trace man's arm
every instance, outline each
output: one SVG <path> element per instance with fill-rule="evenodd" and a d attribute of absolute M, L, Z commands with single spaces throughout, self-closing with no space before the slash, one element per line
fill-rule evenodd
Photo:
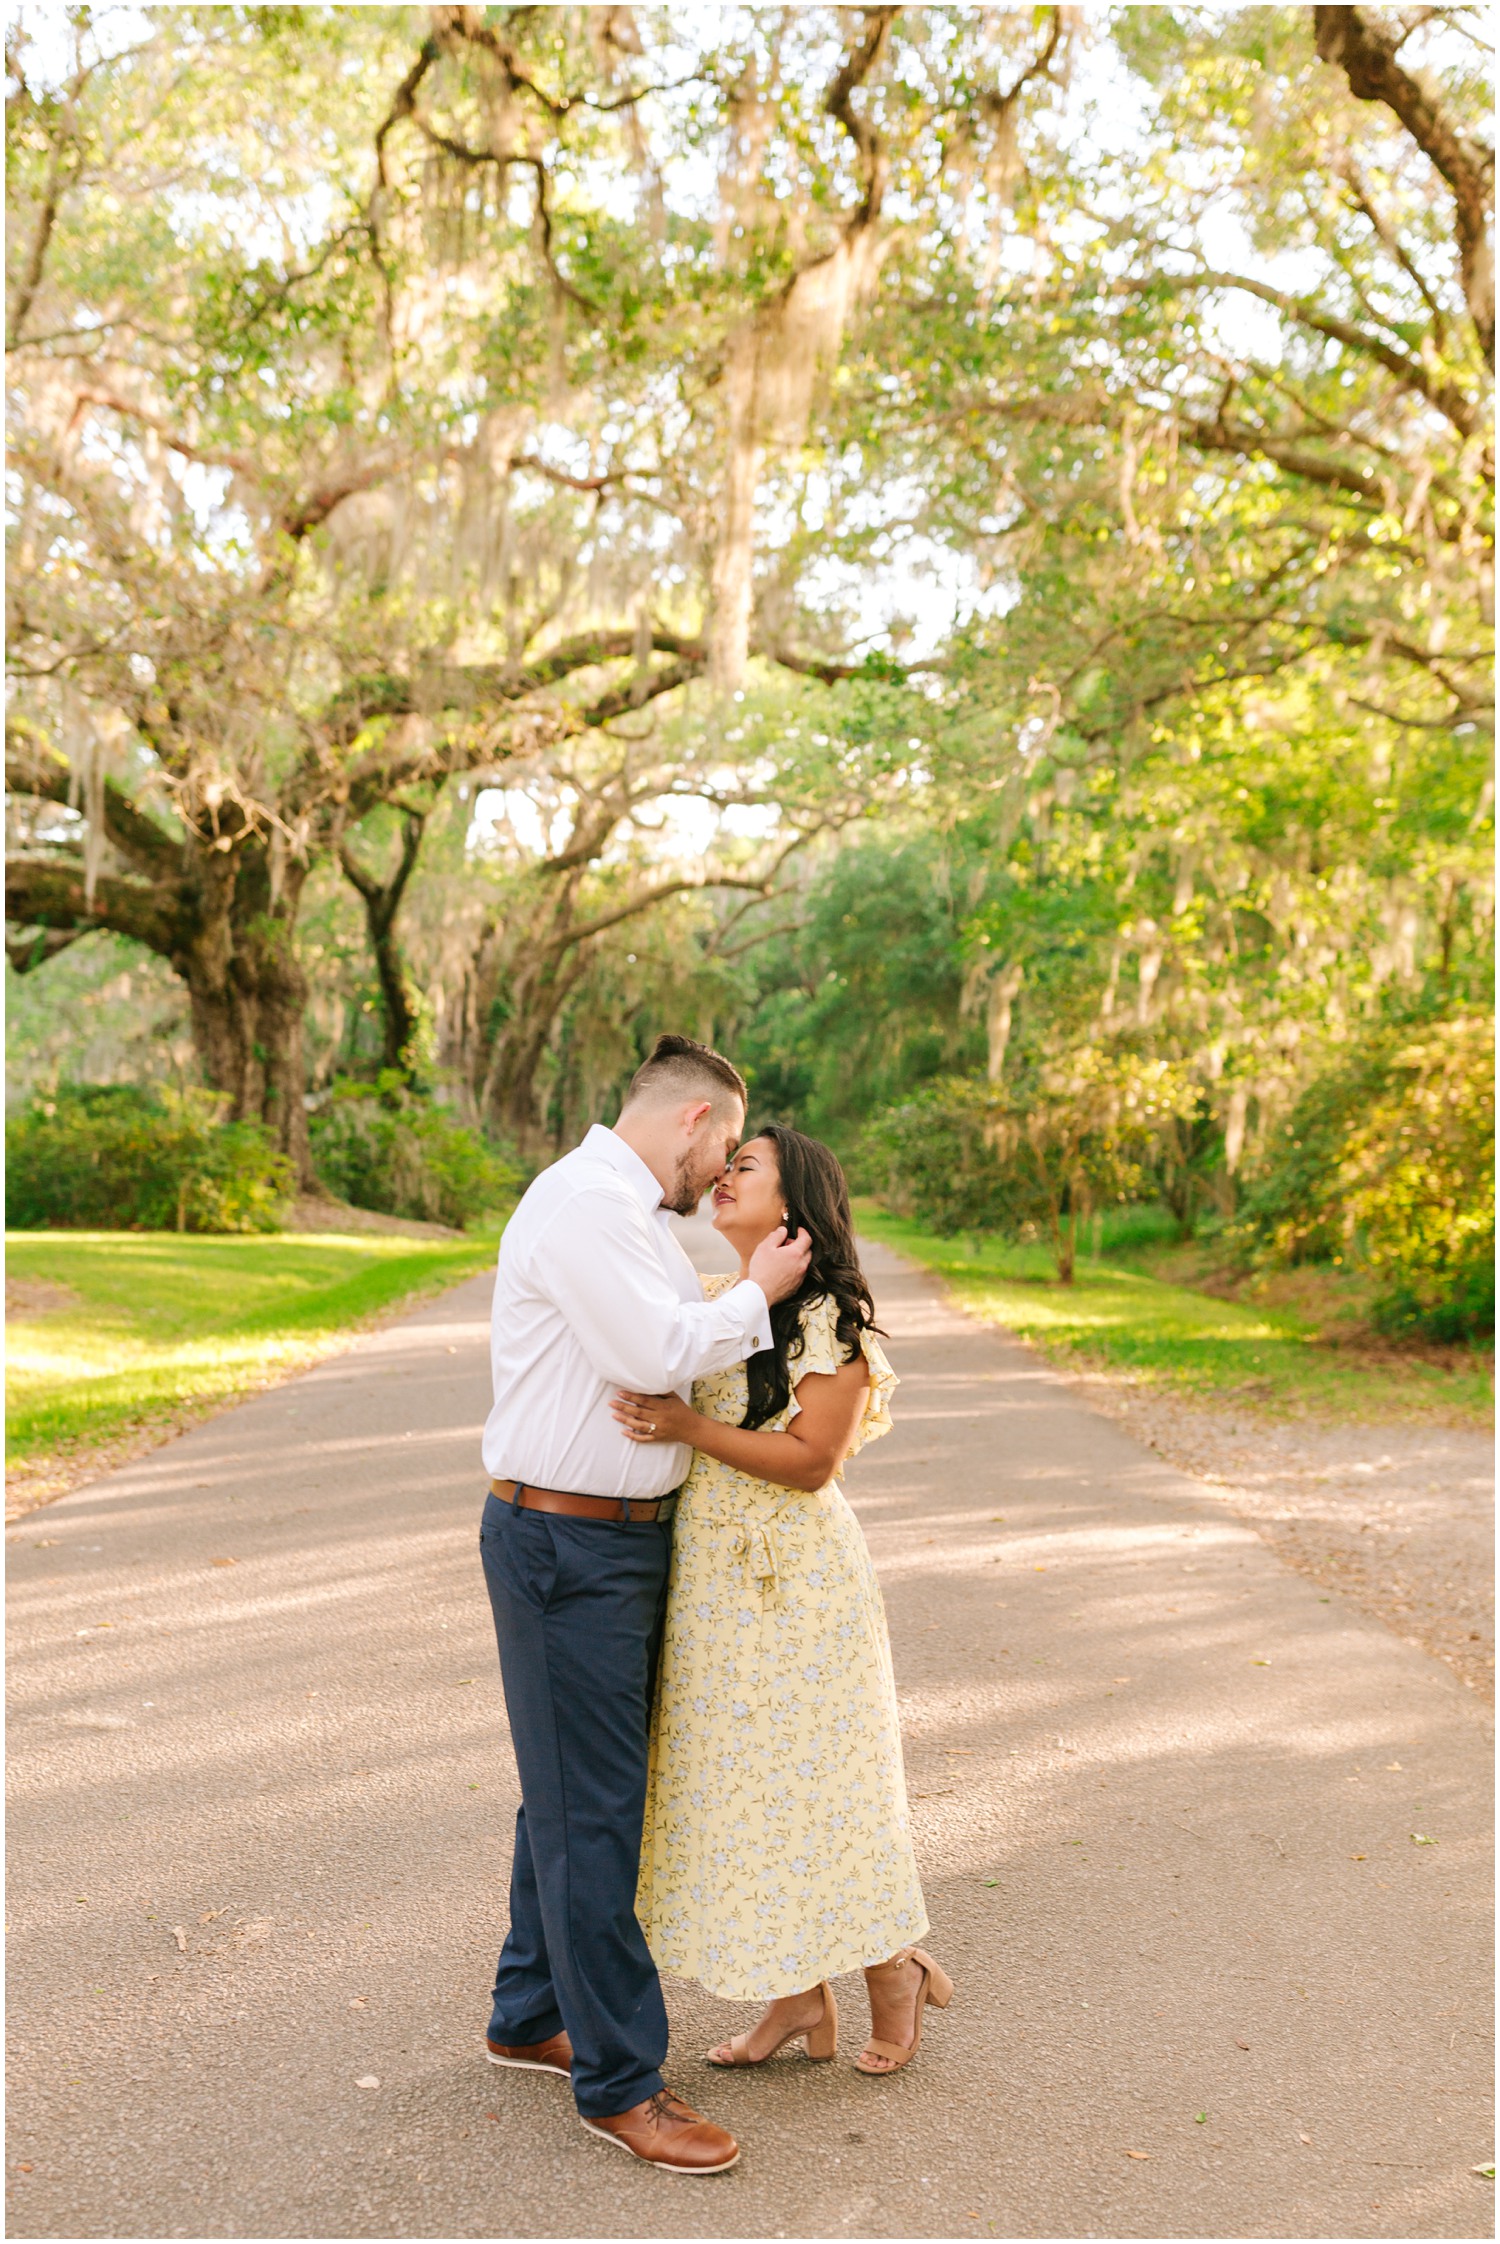
<path fill-rule="evenodd" d="M 595 1189 L 576 1194 L 559 1209 L 531 1249 L 532 1282 L 561 1311 L 591 1363 L 605 1381 L 638 1391 L 663 1392 L 686 1386 L 695 1378 L 728 1367 L 770 1345 L 771 1336 L 766 1296 L 759 1284 L 743 1280 L 711 1302 L 682 1302 L 664 1271 L 645 1214 L 629 1192 Z"/>

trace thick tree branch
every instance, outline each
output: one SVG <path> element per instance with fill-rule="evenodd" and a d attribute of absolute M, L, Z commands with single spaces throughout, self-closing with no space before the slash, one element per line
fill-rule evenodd
<path fill-rule="evenodd" d="M 633 678 L 625 684 L 604 694 L 580 713 L 582 724 L 594 730 L 638 709 L 700 676 L 706 665 L 706 657 L 688 658 Z"/>
<path fill-rule="evenodd" d="M 15 934 L 7 934 L 5 940 L 6 954 L 14 971 L 21 975 L 35 970 L 81 939 L 86 930 L 62 930 L 38 927 Z"/>
<path fill-rule="evenodd" d="M 593 100 L 585 93 L 551 95 L 523 67 L 514 48 L 486 18 L 484 9 L 471 5 L 435 6 L 432 16 L 446 44 L 468 43 L 489 54 L 500 70 L 507 86 L 529 94 L 553 122 L 562 122 L 577 108 L 596 115 L 612 115 L 635 105 L 654 94 L 675 91 L 702 81 L 697 76 L 629 90 L 608 101 Z M 629 51 L 641 52 L 638 44 Z"/>
<path fill-rule="evenodd" d="M 405 113 L 428 143 L 470 169 L 492 164 L 502 173 L 512 166 L 531 171 L 536 183 L 536 223 L 543 260 L 556 288 L 579 307 L 597 315 L 605 308 L 580 290 L 558 266 L 554 245 L 549 171 L 543 158 L 518 150 L 503 151 L 472 147 L 441 129 L 417 108 L 414 99 Z"/>
<path fill-rule="evenodd" d="M 13 794 L 69 805 L 76 792 L 76 778 L 69 760 L 26 718 L 12 714 L 6 722 L 6 786 Z M 173 835 L 139 807 L 115 779 L 106 776 L 102 792 L 106 837 L 143 872 L 156 879 L 175 879 L 181 868 L 181 847 Z"/>
<path fill-rule="evenodd" d="M 852 94 L 863 85 L 883 54 L 892 24 L 900 10 L 896 5 L 864 9 L 864 34 L 844 60 L 824 96 L 824 110 L 841 125 L 854 144 L 860 168 L 862 200 L 850 224 L 854 232 L 874 225 L 879 215 L 889 175 L 889 156 L 874 125 L 854 108 Z"/>
<path fill-rule="evenodd" d="M 47 181 L 25 270 L 7 306 L 7 354 L 21 346 L 26 319 L 41 285 L 48 251 L 66 184 L 62 145 L 54 142 L 49 163 Z"/>
<path fill-rule="evenodd" d="M 1380 478 L 1371 472 L 1301 450 L 1295 440 L 1281 439 L 1251 426 L 1221 417 L 1211 421 L 1184 417 L 1176 424 L 1182 437 L 1197 449 L 1230 453 L 1244 457 L 1264 457 L 1301 479 L 1351 496 L 1379 509 L 1385 504 Z"/>
<path fill-rule="evenodd" d="M 358 859 L 346 840 L 340 842 L 340 861 L 343 871 L 362 898 L 381 995 L 385 1066 L 394 1069 L 412 1070 L 414 1041 L 420 1020 L 420 1004 L 396 936 L 395 925 L 402 897 L 418 860 L 426 821 L 425 813 L 408 808 L 403 813 L 401 845 L 397 867 L 388 879 L 382 880 Z"/>
<path fill-rule="evenodd" d="M 1172 278 L 1172 287 L 1235 289 L 1255 296 L 1311 330 L 1376 359 L 1405 387 L 1435 406 L 1463 436 L 1473 435 L 1480 422 L 1474 403 L 1456 383 L 1435 379 L 1422 362 L 1383 339 L 1336 315 L 1324 312 L 1310 300 L 1295 296 L 1252 277 L 1212 270 Z M 1134 291 L 1155 286 L 1155 281 L 1126 284 Z"/>
<path fill-rule="evenodd" d="M 339 852 L 341 867 L 366 904 L 378 917 L 384 930 L 394 918 L 419 856 L 426 821 L 424 813 L 408 809 L 403 814 L 400 854 L 396 868 L 390 877 L 384 880 L 360 860 L 346 839 L 341 842 Z"/>
<path fill-rule="evenodd" d="M 1462 278 L 1472 320 L 1487 362 L 1494 362 L 1493 256 L 1489 233 L 1495 155 L 1451 115 L 1430 75 L 1412 73 L 1398 60 L 1401 40 L 1385 14 L 1359 6 L 1317 5 L 1312 11 L 1318 56 L 1341 69 L 1356 99 L 1384 103 L 1403 124 L 1452 189 Z"/>
<path fill-rule="evenodd" d="M 80 388 L 68 432 L 75 433 L 91 404 L 111 410 L 151 430 L 169 450 L 196 464 L 227 469 L 258 488 L 268 489 L 268 480 L 260 464 L 241 452 L 195 444 L 154 413 L 112 390 Z M 283 498 L 272 505 L 279 524 L 290 538 L 299 541 L 321 524 L 341 501 L 388 480 L 402 464 L 395 456 L 378 457 L 320 485 L 301 498 Z"/>
<path fill-rule="evenodd" d="M 70 930 L 78 934 L 101 928 L 125 935 L 172 959 L 179 948 L 180 934 L 176 914 L 160 889 L 102 873 L 96 877 L 90 899 L 83 867 L 48 857 L 17 856 L 6 860 L 6 917 L 23 928 Z"/>
<path fill-rule="evenodd" d="M 377 179 L 379 188 L 388 189 L 391 183 L 386 163 L 385 144 L 395 126 L 413 114 L 417 92 L 424 78 L 439 58 L 441 50 L 438 37 L 430 35 L 423 44 L 410 70 L 398 89 L 386 117 L 376 131 L 375 140 Z"/>
<path fill-rule="evenodd" d="M 535 948 L 539 954 L 560 952 L 603 932 L 627 919 L 638 916 L 673 895 L 707 889 L 750 890 L 762 895 L 768 892 L 764 881 L 738 877 L 684 876 L 640 892 L 619 906 L 588 921 L 568 925 L 540 941 Z"/>

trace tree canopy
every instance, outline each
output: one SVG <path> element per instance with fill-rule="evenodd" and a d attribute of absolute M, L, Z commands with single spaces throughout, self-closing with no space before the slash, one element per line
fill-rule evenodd
<path fill-rule="evenodd" d="M 1178 1088 L 1152 1108 L 1157 1182 L 1183 1210 L 1233 1201 L 1310 1083 L 1383 1021 L 1481 1013 L 1488 1003 L 1492 569 L 1490 60 L 1475 7 L 971 8 L 164 8 L 19 12 L 11 38 L 11 962 L 40 988 L 68 946 L 103 929 L 156 953 L 183 984 L 202 1073 L 312 1174 L 303 1109 L 331 1068 L 407 1067 L 498 1133 L 539 1147 L 606 1105 L 649 1032 L 681 1020 L 737 1043 L 765 1099 L 852 1149 L 873 1113 L 948 1078 L 1024 1103 L 1155 1067 Z"/>

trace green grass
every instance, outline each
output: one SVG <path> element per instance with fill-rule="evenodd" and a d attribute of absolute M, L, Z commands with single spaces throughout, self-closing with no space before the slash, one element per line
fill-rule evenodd
<path fill-rule="evenodd" d="M 1421 1418 L 1488 1423 L 1491 1406 L 1490 1365 L 1483 1356 L 1454 1350 L 1445 1362 L 1327 1345 L 1315 1325 L 1286 1307 L 1225 1300 L 1158 1277 L 1141 1265 L 1166 1247 L 1171 1225 L 1146 1211 L 1113 1242 L 1106 1231 L 1103 1259 L 1081 1258 L 1073 1286 L 1060 1286 L 1045 1250 L 990 1238 L 943 1238 L 861 1200 L 856 1211 L 861 1232 L 944 1277 L 958 1304 L 980 1318 L 1006 1327 L 1064 1365 L 1096 1369 L 1137 1384 L 1210 1402 L 1247 1403 L 1276 1417 L 1301 1414 L 1369 1421 Z"/>
<path fill-rule="evenodd" d="M 326 1354 L 341 1336 L 397 1307 L 457 1282 L 494 1257 L 494 1228 L 448 1242 L 382 1234 L 235 1236 L 86 1232 L 19 1232 L 7 1234 L 7 1282 L 68 1289 L 63 1304 L 7 1317 L 7 1462 L 29 1468 L 145 1429 L 182 1423 Z"/>

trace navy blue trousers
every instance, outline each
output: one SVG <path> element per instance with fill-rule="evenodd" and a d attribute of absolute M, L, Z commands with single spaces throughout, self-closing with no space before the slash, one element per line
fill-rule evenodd
<path fill-rule="evenodd" d="M 499 1958 L 488 2037 L 511 2046 L 533 2044 L 565 2028 L 574 2048 L 573 2089 L 580 2114 L 594 2118 L 622 2112 L 659 2090 L 669 2031 L 658 1976 L 634 1910 L 647 1778 L 650 1711 L 664 1613 L 672 1530 L 669 1522 L 612 1523 L 516 1509 L 489 1496 L 479 1539 L 496 1629 L 505 1698 L 521 1786 L 510 1890 L 510 1929 Z"/>

